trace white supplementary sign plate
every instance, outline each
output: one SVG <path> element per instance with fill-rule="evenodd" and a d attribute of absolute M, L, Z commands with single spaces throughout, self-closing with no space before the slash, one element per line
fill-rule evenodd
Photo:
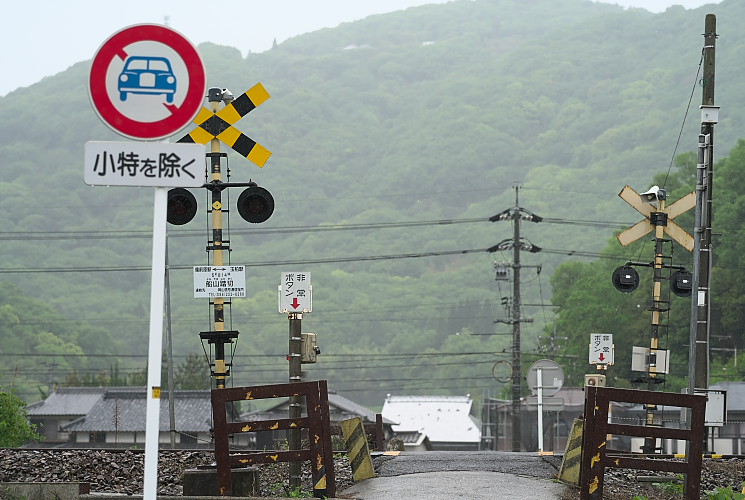
<path fill-rule="evenodd" d="M 246 297 L 245 272 L 245 266 L 196 266 L 193 268 L 194 278 L 194 298 L 235 298 Z"/>
<path fill-rule="evenodd" d="M 613 338 L 612 334 L 598 333 L 590 333 L 589 360 L 589 364 L 601 364 L 612 365 L 614 362 L 614 355 Z"/>
<path fill-rule="evenodd" d="M 172 187 L 201 187 L 204 183 L 204 146 L 197 144 L 165 143 L 161 142 L 124 142 L 90 141 L 85 144 L 84 165 L 84 182 L 89 185 L 110 185 Z"/>
<path fill-rule="evenodd" d="M 278 288 L 279 298 L 279 312 L 287 314 L 292 313 L 308 313 L 312 311 L 312 295 L 311 274 L 308 272 L 283 272 L 281 275 L 281 282 Z"/>

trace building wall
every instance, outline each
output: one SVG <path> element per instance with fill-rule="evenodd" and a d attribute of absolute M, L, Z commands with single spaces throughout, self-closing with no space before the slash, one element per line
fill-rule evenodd
<path fill-rule="evenodd" d="M 43 443 L 58 443 L 67 442 L 70 437 L 69 433 L 59 431 L 60 427 L 70 422 L 71 418 L 65 418 L 50 416 L 38 417 L 30 419 L 30 423 L 37 426 L 37 430 L 44 438 Z"/>
<path fill-rule="evenodd" d="M 479 442 L 440 442 L 432 441 L 431 443 L 433 451 L 479 451 Z"/>
<path fill-rule="evenodd" d="M 120 431 L 118 432 L 107 432 L 105 438 L 105 443 L 112 443 L 116 444 L 121 443 L 135 443 L 135 432 L 128 432 Z"/>

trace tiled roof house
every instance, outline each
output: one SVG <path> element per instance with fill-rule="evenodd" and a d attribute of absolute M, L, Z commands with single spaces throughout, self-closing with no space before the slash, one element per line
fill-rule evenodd
<path fill-rule="evenodd" d="M 146 411 L 147 404 L 145 387 L 141 388 L 109 388 L 85 416 L 69 423 L 61 428 L 71 434 L 71 441 L 78 445 L 97 446 L 145 445 Z M 210 446 L 212 412 L 210 391 L 174 391 L 175 439 L 177 446 L 183 448 L 193 448 Z M 159 427 L 160 431 L 159 442 L 165 444 L 170 443 L 170 423 L 168 391 L 162 391 L 160 403 Z"/>
<path fill-rule="evenodd" d="M 142 387 L 118 387 L 114 388 L 59 388 L 45 400 L 26 407 L 31 423 L 43 423 L 43 429 L 46 439 L 40 444 L 46 446 L 53 445 L 71 447 L 121 447 L 144 446 L 146 421 L 146 389 Z M 184 448 L 211 447 L 212 412 L 210 391 L 197 391 L 174 391 L 175 439 L 177 447 Z M 170 420 L 168 391 L 162 391 L 160 402 L 159 443 L 170 444 Z"/>
<path fill-rule="evenodd" d="M 88 414 L 91 409 L 101 398 L 105 390 L 104 388 L 84 387 L 66 387 L 57 389 L 45 399 L 27 406 L 27 414 L 31 423 L 37 425 L 37 431 L 45 438 L 39 445 L 44 446 L 52 446 L 69 441 L 69 433 L 61 431 L 60 428 L 70 422 Z"/>

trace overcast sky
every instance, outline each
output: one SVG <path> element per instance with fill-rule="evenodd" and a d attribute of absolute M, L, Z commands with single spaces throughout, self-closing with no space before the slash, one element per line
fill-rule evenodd
<path fill-rule="evenodd" d="M 443 3 L 449 0 L 263 0 L 240 0 L 232 2 L 211 2 L 191 0 L 129 0 L 120 4 L 93 0 L 38 0 L 30 5 L 22 1 L 14 2 L 14 14 L 6 13 L 0 35 L 0 97 L 11 91 L 35 83 L 43 78 L 63 71 L 75 63 L 93 58 L 100 45 L 115 32 L 130 25 L 144 23 L 167 24 L 184 35 L 196 45 L 206 41 L 238 48 L 245 55 L 248 51 L 259 52 L 269 49 L 276 38 L 279 43 L 296 35 L 361 19 L 374 14 L 395 11 L 422 4 Z M 654 12 L 664 11 L 669 5 L 677 4 L 692 8 L 722 0 L 607 0 L 618 5 L 642 7 Z M 25 7 L 31 9 L 26 13 L 20 12 Z"/>

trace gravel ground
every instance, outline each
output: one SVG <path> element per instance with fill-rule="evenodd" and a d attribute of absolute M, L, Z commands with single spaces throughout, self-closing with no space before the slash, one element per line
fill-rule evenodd
<path fill-rule="evenodd" d="M 637 476 L 665 476 L 674 481 L 676 475 L 650 471 L 640 471 L 625 469 L 607 469 L 604 480 L 603 498 L 611 500 L 631 500 L 637 495 L 646 497 L 650 500 L 668 500 L 685 498 L 683 494 L 670 491 L 668 486 L 656 486 L 651 482 L 638 480 Z M 701 477 L 701 498 L 708 498 L 706 492 L 721 488 L 732 487 L 734 492 L 741 492 L 745 481 L 745 459 L 704 459 Z M 561 500 L 574 500 L 579 497 L 578 491 L 574 490 L 575 494 L 570 494 Z M 660 480 L 655 483 L 665 483 L 665 480 Z"/>
<path fill-rule="evenodd" d="M 18 481 L 23 482 L 54 482 L 75 481 L 91 483 L 91 491 L 105 493 L 137 494 L 142 492 L 144 452 L 135 450 L 120 451 L 100 450 L 70 450 L 0 449 L 0 482 Z M 608 469 L 604 480 L 604 498 L 611 500 L 630 500 L 636 495 L 644 495 L 650 500 L 667 500 L 684 498 L 649 483 L 636 480 L 639 475 L 663 475 L 659 473 L 621 469 Z M 182 495 L 181 477 L 184 470 L 213 464 L 213 453 L 209 451 L 161 451 L 159 458 L 159 476 L 158 493 L 162 495 Z M 745 459 L 704 459 L 702 474 L 702 498 L 706 498 L 705 491 L 729 486 L 739 493 L 745 480 Z M 288 464 L 259 465 L 261 496 L 270 497 L 287 496 Z M 347 456 L 339 453 L 335 459 L 337 493 L 352 485 L 351 470 Z M 304 463 L 302 489 L 306 492 L 313 491 L 308 463 Z M 573 500 L 579 497 L 577 490 L 573 490 L 561 500 Z M 382 461 L 380 456 L 375 462 L 378 467 Z"/>
<path fill-rule="evenodd" d="M 143 482 L 144 452 L 133 450 L 119 451 L 101 450 L 52 450 L 0 449 L 0 482 L 90 482 L 92 492 L 130 494 L 141 494 Z M 212 464 L 215 456 L 211 451 L 160 451 L 158 465 L 158 494 L 163 495 L 182 495 L 181 478 L 184 470 Z M 258 465 L 261 496 L 286 496 L 288 480 L 288 463 Z M 335 476 L 338 491 L 352 484 L 351 470 L 347 456 L 338 454 L 335 459 Z M 308 492 L 313 491 L 309 464 L 305 461 L 302 479 L 302 490 Z"/>

